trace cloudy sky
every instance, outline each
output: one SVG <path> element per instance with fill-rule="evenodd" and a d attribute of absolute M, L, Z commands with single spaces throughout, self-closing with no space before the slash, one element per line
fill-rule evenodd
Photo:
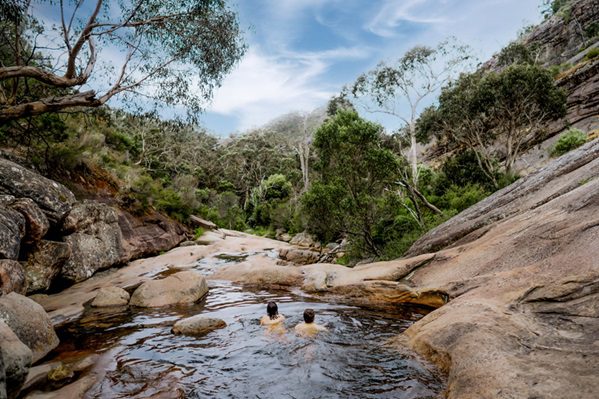
<path fill-rule="evenodd" d="M 261 125 L 282 114 L 296 110 L 311 110 L 322 105 L 345 84 L 352 82 L 359 74 L 373 67 L 381 60 L 390 60 L 400 56 L 412 46 L 420 44 L 434 45 L 449 36 L 455 36 L 460 41 L 471 46 L 480 60 L 484 60 L 515 37 L 522 26 L 540 21 L 539 0 L 238 0 L 233 6 L 239 11 L 241 24 L 245 29 L 249 50 L 237 67 L 224 81 L 207 113 L 202 119 L 207 128 L 216 134 L 223 135 Z"/>

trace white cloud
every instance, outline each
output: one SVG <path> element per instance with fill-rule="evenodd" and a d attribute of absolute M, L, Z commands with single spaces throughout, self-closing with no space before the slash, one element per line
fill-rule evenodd
<path fill-rule="evenodd" d="M 298 52 L 286 51 L 276 55 L 266 54 L 257 46 L 253 46 L 235 70 L 225 80 L 222 86 L 216 92 L 209 111 L 226 115 L 237 115 L 240 119 L 239 129 L 245 129 L 263 124 L 284 113 L 296 110 L 311 110 L 325 103 L 337 89 L 322 82 L 322 78 L 332 63 L 341 59 L 363 58 L 369 54 L 366 50 L 355 48 L 338 48 L 320 52 Z"/>
<path fill-rule="evenodd" d="M 396 29 L 402 22 L 406 22 L 424 24 L 434 24 L 443 22 L 445 18 L 431 16 L 432 12 L 431 7 L 427 0 L 405 0 L 401 1 L 393 0 L 386 0 L 374 17 L 369 20 L 365 25 L 365 29 L 381 37 L 393 37 L 396 33 Z"/>

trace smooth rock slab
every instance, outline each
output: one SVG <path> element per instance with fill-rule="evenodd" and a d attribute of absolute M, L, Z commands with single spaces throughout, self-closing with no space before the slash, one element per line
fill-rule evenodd
<path fill-rule="evenodd" d="M 101 288 L 91 304 L 92 307 L 126 306 L 128 304 L 130 297 L 129 293 L 122 288 L 113 286 Z"/>
<path fill-rule="evenodd" d="M 43 291 L 46 291 L 50 286 L 53 280 L 60 272 L 64 263 L 71 257 L 71 251 L 68 244 L 60 242 L 42 240 L 33 245 L 28 255 L 27 259 L 23 264 L 28 285 L 27 290 L 27 294 Z"/>
<path fill-rule="evenodd" d="M 194 271 L 183 271 L 160 280 L 156 280 L 146 281 L 137 288 L 131 297 L 129 305 L 143 307 L 157 307 L 181 303 L 193 303 L 199 301 L 208 291 L 208 287 L 205 278 L 200 274 Z"/>
<path fill-rule="evenodd" d="M 0 295 L 5 295 L 11 292 L 16 292 L 20 294 L 25 294 L 27 287 L 27 283 L 24 270 L 20 263 L 16 261 L 7 259 L 0 259 Z"/>
<path fill-rule="evenodd" d="M 5 322 L 0 321 L 0 358 L 3 359 L 5 371 L 6 394 L 9 399 L 15 398 L 20 390 L 27 377 L 32 360 L 32 351 L 22 342 L 18 338 Z M 2 383 L 0 379 L 0 387 Z"/>
<path fill-rule="evenodd" d="M 13 292 L 0 298 L 0 320 L 4 321 L 23 343 L 31 349 L 32 353 L 32 362 L 34 363 L 41 359 L 59 344 L 59 340 L 54 330 L 51 320 L 40 304 L 22 295 Z"/>
<path fill-rule="evenodd" d="M 223 328 L 227 326 L 226 322 L 220 319 L 207 317 L 201 315 L 197 315 L 192 317 L 180 320 L 175 323 L 172 330 L 173 334 L 192 335 L 190 336 L 198 335 L 202 335 L 217 329 Z"/>

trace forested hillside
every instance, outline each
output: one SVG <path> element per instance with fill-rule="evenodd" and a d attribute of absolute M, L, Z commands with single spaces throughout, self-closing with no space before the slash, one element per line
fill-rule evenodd
<path fill-rule="evenodd" d="M 468 47 L 448 41 L 433 47 L 416 47 L 395 62 L 383 64 L 359 77 L 324 107 L 313 112 L 288 114 L 262 127 L 219 138 L 190 121 L 164 121 L 152 113 L 137 114 L 104 106 L 65 113 L 52 112 L 3 121 L 0 138 L 5 156 L 31 166 L 67 185 L 83 198 L 105 198 L 138 216 L 157 210 L 185 224 L 193 213 L 224 227 L 270 235 L 308 231 L 325 243 L 348 239 L 351 248 L 342 262 L 353 262 L 366 257 L 389 259 L 399 257 L 425 232 L 518 178 L 521 160 L 528 149 L 579 120 L 571 120 L 578 89 L 588 83 L 597 67 L 597 7 L 588 1 L 553 1 L 545 6 L 547 20 L 538 27 L 531 27 L 484 65 L 473 69 Z M 368 121 L 363 105 L 369 109 L 390 110 L 393 103 L 407 99 L 414 104 L 411 115 L 397 115 L 406 125 L 394 133 Z M 567 131 L 552 148 L 544 149 L 545 159 L 565 152 L 594 137 L 595 122 Z M 33 81 L 22 90 L 16 88 L 34 78 L 21 78 L 20 83 L 10 79 L 2 79 L 5 96 L 12 90 L 24 98 L 68 93 Z M 17 38 L 21 47 L 42 63 L 44 59 L 31 48 L 31 36 L 24 34 Z M 425 109 L 417 103 L 427 95 L 438 100 Z M 2 48 L 3 64 L 11 63 L 11 47 Z M 4 35 L 11 36 L 10 20 L 4 21 Z M 580 26 L 578 35 L 570 32 L 573 22 Z M 427 146 L 423 154 L 417 148 L 418 144 Z"/>

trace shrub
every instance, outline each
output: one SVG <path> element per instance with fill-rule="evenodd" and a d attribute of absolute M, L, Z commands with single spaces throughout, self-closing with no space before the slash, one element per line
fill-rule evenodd
<path fill-rule="evenodd" d="M 554 157 L 560 156 L 570 151 L 583 145 L 587 140 L 587 135 L 580 130 L 575 128 L 572 128 L 563 134 L 562 134 L 552 149 L 550 153 L 551 156 Z"/>
<path fill-rule="evenodd" d="M 584 59 L 588 61 L 592 60 L 598 57 L 599 57 L 599 48 L 597 47 L 590 49 L 585 56 Z"/>

